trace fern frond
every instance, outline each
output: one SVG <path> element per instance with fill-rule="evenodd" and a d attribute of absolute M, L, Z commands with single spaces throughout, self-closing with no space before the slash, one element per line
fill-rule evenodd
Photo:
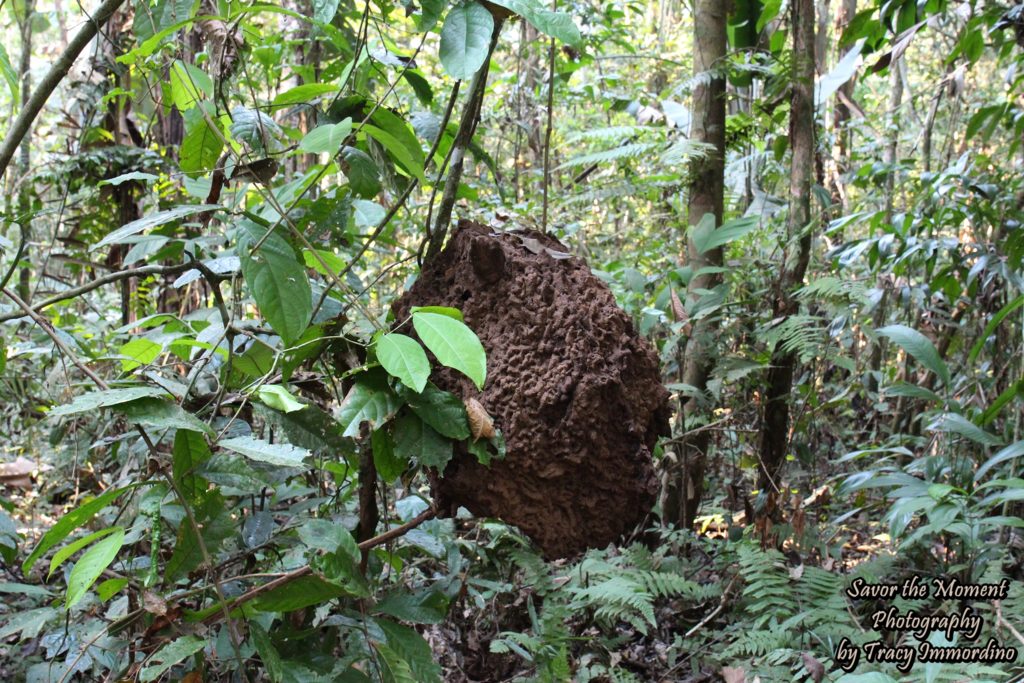
<path fill-rule="evenodd" d="M 791 315 L 779 322 L 775 321 L 761 330 L 762 337 L 769 346 L 773 347 L 778 345 L 784 353 L 795 354 L 804 362 L 811 360 L 818 354 L 824 345 L 826 335 L 821 317 L 806 315 Z"/>
<path fill-rule="evenodd" d="M 620 160 L 638 159 L 660 147 L 662 143 L 642 142 L 619 145 L 613 148 L 581 155 L 570 159 L 558 166 L 555 170 L 598 164 Z"/>

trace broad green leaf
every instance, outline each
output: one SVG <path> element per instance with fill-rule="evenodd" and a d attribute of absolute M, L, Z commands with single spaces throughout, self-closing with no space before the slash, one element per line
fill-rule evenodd
<path fill-rule="evenodd" d="M 231 133 L 235 140 L 246 144 L 254 152 L 258 154 L 267 154 L 279 151 L 283 134 L 279 125 L 271 118 L 262 112 L 248 107 L 238 106 L 232 110 L 231 115 L 232 122 L 230 128 Z"/>
<path fill-rule="evenodd" d="M 215 168 L 223 148 L 223 138 L 211 126 L 202 112 L 202 107 L 196 107 L 185 112 L 184 119 L 186 132 L 179 151 L 179 166 L 183 172 L 191 174 L 211 171 Z"/>
<path fill-rule="evenodd" d="M 257 621 L 250 619 L 248 625 L 253 642 L 268 675 L 272 683 L 280 683 L 283 678 L 283 665 L 279 653 L 274 646 L 268 633 Z"/>
<path fill-rule="evenodd" d="M 128 585 L 128 578 L 112 578 L 104 581 L 97 585 L 96 590 L 97 595 L 102 602 L 105 602 L 122 590 Z"/>
<path fill-rule="evenodd" d="M 342 148 L 342 157 L 346 166 L 344 172 L 349 181 L 352 192 L 363 199 L 370 199 L 380 193 L 381 185 L 378 170 L 376 164 L 370 156 L 358 148 L 347 146 Z"/>
<path fill-rule="evenodd" d="M 61 613 L 50 606 L 21 612 L 15 612 L 8 615 L 0 629 L 0 640 L 5 640 L 14 635 L 20 633 L 18 642 L 28 639 L 37 637 L 39 633 L 47 623 L 56 619 Z"/>
<path fill-rule="evenodd" d="M 0 43 L 0 71 L 7 83 L 11 93 L 11 100 L 16 108 L 20 104 L 20 88 L 18 76 L 10 61 L 9 56 L 4 46 Z"/>
<path fill-rule="evenodd" d="M 983 412 L 977 419 L 976 422 L 983 427 L 991 423 L 999 414 L 1007 404 L 1011 403 L 1014 399 L 1019 397 L 1024 398 L 1024 380 L 1012 384 L 997 397 Z"/>
<path fill-rule="evenodd" d="M 124 530 L 117 526 L 114 533 L 92 545 L 80 558 L 75 564 L 69 576 L 66 603 L 68 609 L 74 606 L 84 595 L 102 573 L 114 561 L 124 542 Z"/>
<path fill-rule="evenodd" d="M 977 426 L 960 414 L 948 413 L 941 416 L 928 427 L 933 431 L 957 433 L 974 442 L 988 446 L 995 446 L 1003 444 L 1002 440 Z"/>
<path fill-rule="evenodd" d="M 275 107 L 282 107 L 307 102 L 324 94 L 337 92 L 338 86 L 333 84 L 321 83 L 306 83 L 294 87 L 277 95 L 271 104 Z"/>
<path fill-rule="evenodd" d="M 692 239 L 701 254 L 739 239 L 757 228 L 759 219 L 755 217 L 745 217 L 726 221 L 720 228 L 714 229 L 714 214 L 705 214 L 697 225 L 692 228 Z"/>
<path fill-rule="evenodd" d="M 203 466 L 211 457 L 211 452 L 202 434 L 191 430 L 180 429 L 176 432 L 173 449 L 172 472 L 172 478 L 188 501 L 193 501 L 207 488 L 198 473 L 199 468 Z"/>
<path fill-rule="evenodd" d="M 274 612 L 288 612 L 319 604 L 346 595 L 347 591 L 337 585 L 327 582 L 317 576 L 307 575 L 269 591 L 255 601 L 255 607 L 261 611 Z"/>
<path fill-rule="evenodd" d="M 139 672 L 139 682 L 144 683 L 150 683 L 162 677 L 169 669 L 202 650 L 205 645 L 205 641 L 195 636 L 189 635 L 178 639 L 164 646 L 150 657 L 147 661 L 147 665 Z"/>
<path fill-rule="evenodd" d="M 885 394 L 893 396 L 914 398 L 941 403 L 942 399 L 938 394 L 924 387 L 903 383 L 890 386 L 885 389 Z"/>
<path fill-rule="evenodd" d="M 199 204 L 201 205 L 183 205 L 164 211 L 154 213 L 129 223 L 110 233 L 90 248 L 90 251 L 95 251 L 105 246 L 121 243 L 125 238 L 133 236 L 152 228 L 158 227 L 182 218 L 200 213 L 221 209 L 220 205 Z"/>
<path fill-rule="evenodd" d="M 286 345 L 290 345 L 300 338 L 308 325 L 312 314 L 312 290 L 305 267 L 298 259 L 290 244 L 276 232 L 272 232 L 255 253 L 250 253 L 252 248 L 265 233 L 265 229 L 255 223 L 242 221 L 238 234 L 238 251 L 243 275 L 261 312 L 275 332 L 279 334 Z"/>
<path fill-rule="evenodd" d="M 250 459 L 276 466 L 288 467 L 309 468 L 303 461 L 310 454 L 308 450 L 289 444 L 279 443 L 275 444 L 250 436 L 244 436 L 219 441 L 220 446 L 241 454 Z"/>
<path fill-rule="evenodd" d="M 308 519 L 298 530 L 300 540 L 308 547 L 331 553 L 341 551 L 345 553 L 352 559 L 356 561 L 360 560 L 360 552 L 357 544 L 351 533 L 339 523 L 323 519 Z"/>
<path fill-rule="evenodd" d="M 371 429 L 376 429 L 388 421 L 397 411 L 401 405 L 397 396 L 391 391 L 383 377 L 370 374 L 359 378 L 349 391 L 339 409 L 339 422 L 343 429 L 343 437 L 358 437 L 361 424 L 365 422 L 369 423 Z"/>
<path fill-rule="evenodd" d="M 413 629 L 387 620 L 377 620 L 377 624 L 386 635 L 388 646 L 408 664 L 414 675 L 417 683 L 441 683 L 441 668 L 435 661 L 430 647 L 420 634 Z"/>
<path fill-rule="evenodd" d="M 440 363 L 461 372 L 471 379 L 478 388 L 482 390 L 486 379 L 486 353 L 477 335 L 463 323 L 448 316 L 426 312 L 417 312 L 412 315 L 413 325 L 421 341 L 437 358 Z"/>
<path fill-rule="evenodd" d="M 865 43 L 865 39 L 860 39 L 849 49 L 834 68 L 815 82 L 815 103 L 818 108 L 822 107 L 830 97 L 834 94 L 855 75 L 861 61 L 860 56 Z"/>
<path fill-rule="evenodd" d="M 163 351 L 163 346 L 145 337 L 139 337 L 128 342 L 120 348 L 119 354 L 124 357 L 121 361 L 123 371 L 128 372 L 137 368 L 155 361 Z"/>
<path fill-rule="evenodd" d="M 975 483 L 979 483 L 986 473 L 987 473 L 993 468 L 1005 462 L 1019 457 L 1024 454 L 1024 440 L 1014 443 L 1002 449 L 990 458 L 975 472 L 974 479 Z"/>
<path fill-rule="evenodd" d="M 383 663 L 387 676 L 384 678 L 390 683 L 420 683 L 417 679 L 409 663 L 405 661 L 402 657 L 384 643 L 371 641 L 371 643 L 378 654 L 380 659 Z"/>
<path fill-rule="evenodd" d="M 115 186 L 119 186 L 125 182 L 136 181 L 141 181 L 148 183 L 158 180 L 160 177 L 154 174 L 136 171 L 121 174 L 112 178 L 102 180 L 97 183 L 97 186 L 104 186 L 108 185 Z"/>
<path fill-rule="evenodd" d="M 135 7 L 132 31 L 136 41 L 140 44 L 148 40 L 158 33 L 168 29 L 175 24 L 191 17 L 198 4 L 193 0 L 157 0 L 153 2 L 145 2 L 138 0 L 134 3 Z"/>
<path fill-rule="evenodd" d="M 258 388 L 256 393 L 260 401 L 273 408 L 285 413 L 289 413 L 305 409 L 308 406 L 298 400 L 289 392 L 287 388 L 281 385 L 276 384 L 274 385 L 263 385 Z"/>
<path fill-rule="evenodd" d="M 99 511 L 108 506 L 120 495 L 140 484 L 134 484 L 126 487 L 108 490 L 99 496 L 81 505 L 65 514 L 61 519 L 44 534 L 35 548 L 22 565 L 22 573 L 27 574 L 37 560 L 51 548 L 62 541 L 75 530 L 90 521 Z"/>
<path fill-rule="evenodd" d="M 204 492 L 199 503 L 193 506 L 193 514 L 202 535 L 202 540 L 208 553 L 213 557 L 226 539 L 237 534 L 237 524 L 226 501 L 218 489 Z M 174 545 L 174 552 L 164 567 L 163 576 L 167 582 L 173 583 L 199 567 L 205 559 L 194 526 L 185 518 L 180 524 Z M 212 481 L 213 477 L 206 477 Z"/>
<path fill-rule="evenodd" d="M 422 624 L 435 624 L 440 623 L 444 620 L 448 606 L 448 601 L 443 592 L 436 590 L 424 590 L 413 592 L 405 590 L 397 590 L 382 598 L 375 606 L 375 612 L 389 615 L 406 622 Z"/>
<path fill-rule="evenodd" d="M 381 480 L 388 483 L 395 481 L 405 470 L 408 466 L 408 460 L 398 457 L 395 451 L 394 442 L 391 435 L 387 429 L 381 428 L 374 431 L 371 436 L 371 446 L 375 468 Z"/>
<path fill-rule="evenodd" d="M 352 120 L 348 118 L 336 124 L 322 124 L 305 135 L 299 144 L 299 148 L 310 153 L 328 153 L 333 156 L 339 152 L 346 138 L 352 133 Z"/>
<path fill-rule="evenodd" d="M 413 18 L 417 28 L 421 32 L 430 31 L 438 22 L 447 4 L 447 0 L 420 0 L 419 5 L 420 12 L 414 15 Z M 17 88 L 15 84 L 12 88 Z"/>
<path fill-rule="evenodd" d="M 355 199 L 352 203 L 354 221 L 357 228 L 364 228 L 376 226 L 383 220 L 386 215 L 386 210 L 379 204 L 375 202 L 361 199 Z"/>
<path fill-rule="evenodd" d="M 334 18 L 337 12 L 341 0 L 313 0 L 313 17 L 315 21 L 324 24 L 329 24 Z"/>
<path fill-rule="evenodd" d="M 375 140 L 383 146 L 399 166 L 422 183 L 426 182 L 423 170 L 423 153 L 414 137 L 403 141 L 396 137 L 390 132 L 376 126 L 364 123 L 361 127 L 361 131 L 366 135 Z"/>
<path fill-rule="evenodd" d="M 425 352 L 420 344 L 415 340 L 405 335 L 397 333 L 385 334 L 377 340 L 376 347 L 377 358 L 382 367 L 408 387 L 419 393 L 423 390 L 430 374 L 430 364 Z"/>
<path fill-rule="evenodd" d="M 172 64 L 170 71 L 170 82 L 172 101 L 180 112 L 184 112 L 194 107 L 204 99 L 212 99 L 214 87 L 212 79 L 204 72 L 194 65 L 185 63 L 180 60 L 175 60 Z"/>
<path fill-rule="evenodd" d="M 411 313 L 421 312 L 435 313 L 448 316 L 460 321 L 464 321 L 463 315 L 459 309 L 451 307 L 437 306 L 414 307 L 411 308 Z"/>
<path fill-rule="evenodd" d="M 454 78 L 461 80 L 469 79 L 479 70 L 487 56 L 494 23 L 491 13 L 480 2 L 472 1 L 450 9 L 442 27 L 439 57 L 446 71 Z"/>
<path fill-rule="evenodd" d="M 101 408 L 109 407 L 147 397 L 162 397 L 168 395 L 166 390 L 155 387 L 129 387 L 131 388 L 112 389 L 84 394 L 77 397 L 68 405 L 56 407 L 49 412 L 49 416 L 62 416 L 85 412 L 91 412 Z"/>
<path fill-rule="evenodd" d="M 891 325 L 877 330 L 879 335 L 889 338 L 928 369 L 937 375 L 944 385 L 949 385 L 951 380 L 949 370 L 932 343 L 928 338 L 919 332 L 903 325 Z"/>
<path fill-rule="evenodd" d="M 148 397 L 117 405 L 112 408 L 122 413 L 129 422 L 161 429 L 184 429 L 213 435 L 213 430 L 205 423 L 173 402 L 157 398 Z"/>
<path fill-rule="evenodd" d="M 7 355 L 7 350 L 6 343 L 3 337 L 0 335 L 0 375 L 2 375 L 6 369 Z"/>
<path fill-rule="evenodd" d="M 340 456 L 350 460 L 355 454 L 355 445 L 351 440 L 342 436 L 338 423 L 327 413 L 315 405 L 306 405 L 303 410 L 287 413 L 266 407 L 258 407 L 260 415 L 276 429 L 280 430 L 291 444 L 304 448 L 316 454 L 328 454 L 336 457 Z"/>
<path fill-rule="evenodd" d="M 442 472 L 453 456 L 453 443 L 441 435 L 428 425 L 416 415 L 404 415 L 395 422 L 394 429 L 394 449 L 395 455 L 404 460 L 415 459 L 417 463 L 423 466 L 434 468 Z"/>
<path fill-rule="evenodd" d="M 552 11 L 546 7 L 538 0 L 491 0 L 493 4 L 504 7 L 521 16 L 539 31 L 571 46 L 578 46 L 582 40 L 580 32 L 571 16 L 563 12 Z"/>
<path fill-rule="evenodd" d="M 425 422 L 441 434 L 451 439 L 460 440 L 469 438 L 470 434 L 466 411 L 463 402 L 458 396 L 438 388 L 433 383 L 428 383 L 422 392 L 416 395 L 409 395 L 404 397 L 410 409 Z"/>
<path fill-rule="evenodd" d="M 121 531 L 123 534 L 123 528 L 115 526 L 104 529 L 88 535 L 64 546 L 55 553 L 51 561 L 47 578 L 51 577 L 56 569 L 64 562 L 78 551 L 98 540 L 116 531 Z"/>

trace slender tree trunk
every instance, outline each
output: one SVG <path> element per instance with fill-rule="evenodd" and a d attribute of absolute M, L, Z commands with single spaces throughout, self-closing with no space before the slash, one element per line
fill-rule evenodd
<path fill-rule="evenodd" d="M 18 221 L 23 225 L 22 236 L 27 242 L 32 236 L 31 218 L 32 208 L 30 175 L 31 169 L 31 129 L 27 138 L 20 147 L 16 173 L 18 181 Z M 26 102 L 30 99 L 32 86 L 31 71 L 32 36 L 32 16 L 34 12 L 35 0 L 25 0 L 23 7 L 23 15 L 19 25 L 21 41 L 21 56 L 19 68 L 19 75 L 21 83 L 21 102 Z M 31 268 L 26 265 L 20 269 L 17 290 L 19 297 L 27 303 L 31 303 Z"/>
<path fill-rule="evenodd" d="M 814 36 L 815 28 L 815 6 L 813 0 L 792 0 L 791 5 L 791 22 L 793 34 L 793 74 L 789 136 L 792 153 L 790 180 L 790 198 L 786 255 L 773 304 L 773 318 L 783 318 L 797 314 L 799 306 L 793 292 L 802 283 L 809 263 L 812 240 L 811 187 L 814 178 L 815 140 L 814 82 L 815 72 Z M 789 399 L 798 358 L 796 354 L 785 352 L 778 343 L 773 350 L 765 395 L 760 448 L 761 460 L 760 487 L 772 500 L 778 492 L 778 476 L 788 451 L 790 412 Z M 769 504 L 761 508 L 763 516 L 769 514 L 774 506 Z"/>
<path fill-rule="evenodd" d="M 846 101 L 852 101 L 856 82 L 856 75 L 840 87 L 835 102 L 833 113 L 833 130 L 835 141 L 833 157 L 834 161 L 829 189 L 833 199 L 833 203 L 842 207 L 844 214 L 849 206 L 845 190 L 841 185 L 840 176 L 848 169 L 852 134 L 848 127 L 852 112 Z M 835 23 L 836 39 L 839 42 L 846 27 L 855 15 L 857 10 L 857 0 L 841 0 Z M 840 49 L 837 62 L 849 52 L 849 46 Z"/>
<path fill-rule="evenodd" d="M 726 83 L 724 78 L 716 74 L 714 78 L 702 79 L 694 91 L 691 139 L 711 145 L 715 151 L 696 163 L 688 201 L 688 218 L 690 226 L 695 226 L 708 214 L 713 215 L 716 226 L 721 225 L 723 215 L 726 96 Z M 688 527 L 692 525 L 701 501 L 709 435 L 707 430 L 685 435 L 679 448 L 679 461 L 667 470 L 664 489 L 663 510 L 665 521 Z M 700 0 L 696 3 L 694 71 L 698 75 L 711 71 L 727 52 L 727 4 L 716 0 Z M 713 364 L 713 345 L 717 321 L 705 316 L 694 325 L 687 344 L 682 381 L 704 392 Z M 695 274 L 689 283 L 687 298 L 691 305 L 700 298 L 700 290 L 712 289 L 721 282 L 718 274 L 697 274 L 700 269 L 722 265 L 722 248 L 717 248 L 701 253 L 692 239 L 692 228 L 687 245 L 688 264 Z M 693 418 L 707 408 L 692 397 L 683 407 L 684 429 L 690 427 Z"/>

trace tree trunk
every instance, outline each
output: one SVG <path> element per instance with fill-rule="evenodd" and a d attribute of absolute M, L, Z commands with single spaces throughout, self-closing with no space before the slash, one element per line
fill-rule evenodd
<path fill-rule="evenodd" d="M 814 34 L 815 30 L 814 0 L 794 0 L 791 4 L 791 21 L 793 33 L 793 75 L 789 134 L 792 153 L 790 180 L 790 200 L 787 233 L 787 257 L 782 268 L 773 305 L 773 319 L 788 317 L 797 313 L 799 306 L 793 292 L 802 282 L 808 266 L 812 241 L 811 219 L 811 187 L 814 176 L 815 140 L 814 82 L 815 72 Z M 785 352 L 779 342 L 773 350 L 765 394 L 760 449 L 761 457 L 760 488 L 772 499 L 778 492 L 778 475 L 787 455 L 790 414 L 789 399 L 798 358 L 796 354 Z M 769 514 L 773 506 L 769 504 L 761 508 L 761 514 Z"/>
<path fill-rule="evenodd" d="M 848 211 L 848 204 L 846 193 L 840 182 L 840 177 L 848 168 L 852 135 L 847 123 L 851 120 L 851 111 L 847 102 L 852 101 L 856 82 L 856 75 L 840 87 L 835 101 L 833 113 L 833 132 L 835 140 L 833 155 L 834 161 L 829 187 L 834 205 L 841 206 L 844 214 Z M 843 32 L 857 12 L 857 0 L 841 0 L 835 23 L 837 42 L 841 41 Z M 848 53 L 850 45 L 839 50 L 837 63 Z"/>
<path fill-rule="evenodd" d="M 18 221 L 22 227 L 21 235 L 26 242 L 25 248 L 29 248 L 27 242 L 31 240 L 32 232 L 32 214 L 31 184 L 29 177 L 31 170 L 31 130 L 20 147 L 16 173 L 18 184 Z M 21 57 L 19 67 L 19 76 L 21 84 L 21 102 L 27 102 L 31 96 L 32 81 L 31 76 L 32 28 L 32 17 L 34 13 L 35 0 L 27 0 L 23 6 L 23 15 L 19 25 L 21 41 Z M 31 303 L 31 268 L 27 265 L 20 269 L 17 290 L 19 297 L 27 303 Z"/>
<path fill-rule="evenodd" d="M 688 202 L 688 218 L 690 226 L 696 226 L 706 214 L 712 214 L 716 227 L 722 223 L 724 198 L 724 172 L 726 93 L 726 80 L 717 73 L 714 78 L 702 79 L 694 91 L 691 139 L 713 146 L 714 152 L 696 162 Z M 701 501 L 709 432 L 703 431 L 685 435 L 679 447 L 679 460 L 666 471 L 663 505 L 664 521 L 687 527 L 692 525 Z M 695 41 L 694 72 L 698 75 L 711 71 L 727 52 L 727 6 L 718 0 L 700 0 L 695 7 Z M 713 364 L 712 352 L 717 321 L 708 316 L 695 323 L 687 344 L 682 381 L 704 392 Z M 720 247 L 702 254 L 694 243 L 691 231 L 687 246 L 688 264 L 695 274 L 689 284 L 687 298 L 691 307 L 700 297 L 700 290 L 712 289 L 721 283 L 719 274 L 697 274 L 701 269 L 722 265 L 722 251 Z M 684 429 L 690 427 L 692 419 L 707 408 L 692 397 L 683 407 Z"/>

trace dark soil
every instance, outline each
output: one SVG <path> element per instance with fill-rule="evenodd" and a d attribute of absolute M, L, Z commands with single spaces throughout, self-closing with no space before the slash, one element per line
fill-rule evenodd
<path fill-rule="evenodd" d="M 658 436 L 668 432 L 668 394 L 661 383 L 655 349 L 637 334 L 628 315 L 616 305 L 612 294 L 581 259 L 568 256 L 566 246 L 534 230 L 496 233 L 484 225 L 461 221 L 445 249 L 426 266 L 414 286 L 393 306 L 397 320 L 405 320 L 414 305 L 440 305 L 460 308 L 468 325 L 478 334 L 487 353 L 488 379 L 482 394 L 466 377 L 444 368 L 433 373 L 439 387 L 481 402 L 507 440 L 507 457 L 485 468 L 470 453 L 458 453 L 440 477 L 434 477 L 434 495 L 442 511 L 464 506 L 477 516 L 495 517 L 515 525 L 534 540 L 549 558 L 573 556 L 591 547 L 604 547 L 633 529 L 651 511 L 658 487 L 650 453 Z"/>

